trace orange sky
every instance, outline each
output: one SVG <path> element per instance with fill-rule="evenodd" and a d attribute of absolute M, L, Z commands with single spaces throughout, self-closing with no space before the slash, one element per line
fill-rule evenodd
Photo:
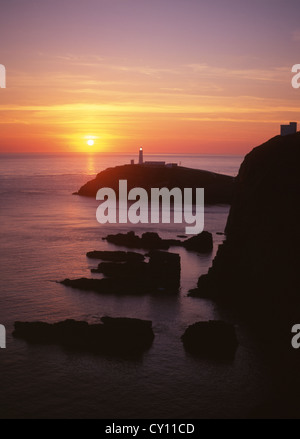
<path fill-rule="evenodd" d="M 299 62 L 300 28 L 298 21 L 300 6 L 298 1 L 265 0 L 248 2 L 240 0 L 219 1 L 167 0 L 163 2 L 138 0 L 85 0 L 66 0 L 47 2 L 14 0 L 1 7 L 0 28 L 0 41 L 7 41 L 1 46 L 0 61 L 7 68 L 7 89 L 0 89 L 0 152 L 64 152 L 68 151 L 119 152 L 134 152 L 141 144 L 150 153 L 202 153 L 243 154 L 254 146 L 279 133 L 279 124 L 299 120 L 300 91 L 291 88 L 292 66 Z M 96 140 L 93 147 L 86 146 L 89 138 Z"/>

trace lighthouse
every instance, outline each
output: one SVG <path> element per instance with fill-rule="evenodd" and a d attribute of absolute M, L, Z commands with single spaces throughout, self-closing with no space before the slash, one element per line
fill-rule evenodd
<path fill-rule="evenodd" d="M 144 162 L 143 157 L 143 149 L 144 148 L 140 147 L 139 154 L 139 163 L 141 166 Z"/>

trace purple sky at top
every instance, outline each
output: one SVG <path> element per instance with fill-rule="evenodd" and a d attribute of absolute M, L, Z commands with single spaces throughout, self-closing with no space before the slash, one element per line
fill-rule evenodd
<path fill-rule="evenodd" d="M 42 129 L 40 119 L 28 109 L 12 118 L 7 111 L 21 111 L 21 108 L 9 108 L 8 105 L 33 105 L 37 107 L 80 103 L 115 105 L 108 110 L 116 113 L 116 104 L 133 109 L 138 115 L 141 101 L 153 115 L 167 101 L 166 114 L 171 110 L 178 115 L 186 114 L 191 95 L 191 107 L 190 121 L 203 115 L 207 106 L 209 119 L 216 108 L 216 119 L 236 121 L 235 115 L 224 116 L 230 103 L 236 115 L 240 114 L 240 109 L 250 108 L 256 118 L 261 110 L 266 120 L 270 108 L 279 108 L 268 120 L 267 135 L 275 130 L 273 124 L 295 118 L 300 95 L 291 88 L 291 66 L 300 63 L 300 0 L 209 0 L 25 0 L 1 1 L 0 18 L 0 63 L 6 65 L 7 73 L 8 93 L 0 95 L 0 105 L 6 105 L 7 122 L 5 135 L 10 138 L 12 119 L 23 125 L 31 119 Z M 248 126 L 247 139 L 253 138 L 254 127 Z M 121 126 L 119 132 L 133 138 L 136 133 L 122 131 Z M 254 116 L 248 114 L 245 118 L 251 124 Z M 202 107 L 197 111 L 195 96 Z M 217 109 L 217 97 L 223 100 Z M 240 102 L 246 96 L 253 100 Z M 54 116 L 51 120 L 52 128 L 56 122 Z M 264 100 L 263 107 L 259 107 L 258 102 Z M 109 117 L 103 130 L 108 129 Z M 120 97 L 118 103 L 115 96 L 118 92 Z M 194 130 L 194 138 L 200 134 Z M 89 129 L 96 129 L 92 123 Z"/>
<path fill-rule="evenodd" d="M 19 59 L 30 58 L 39 53 L 56 56 L 60 54 L 91 55 L 124 59 L 130 61 L 172 64 L 181 63 L 206 63 L 217 66 L 236 68 L 242 65 L 252 67 L 258 64 L 260 68 L 284 65 L 296 62 L 295 55 L 300 43 L 300 2 L 296 0 L 214 0 L 208 1 L 192 0 L 73 0 L 9 0 L 1 7 L 3 11 L 0 16 L 1 62 L 17 64 Z"/>

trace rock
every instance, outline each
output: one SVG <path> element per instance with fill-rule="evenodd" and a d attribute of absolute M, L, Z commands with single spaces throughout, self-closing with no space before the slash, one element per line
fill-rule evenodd
<path fill-rule="evenodd" d="M 66 286 L 85 291 L 93 291 L 104 294 L 117 294 L 121 295 L 144 294 L 163 294 L 161 293 L 175 294 L 179 293 L 181 272 L 180 255 L 171 253 L 156 251 L 152 251 L 149 255 L 149 262 L 147 263 L 138 261 L 134 262 L 116 263 L 103 263 L 99 264 L 98 268 L 91 271 L 94 273 L 101 273 L 109 277 L 104 279 L 90 279 L 84 278 L 71 280 L 67 278 L 60 283 Z"/>
<path fill-rule="evenodd" d="M 168 250 L 170 246 L 174 241 L 166 240 L 162 240 L 157 233 L 148 232 L 143 234 L 142 237 L 137 236 L 134 231 L 130 231 L 129 233 L 123 234 L 120 233 L 115 235 L 109 235 L 103 239 L 107 240 L 106 241 L 115 245 L 121 246 L 129 248 L 144 249 L 150 250 L 151 249 L 164 250 Z M 178 242 L 180 246 L 180 241 L 175 241 L 177 242 Z"/>
<path fill-rule="evenodd" d="M 188 296 L 192 297 L 207 298 L 211 298 L 210 292 L 210 282 L 209 277 L 206 273 L 206 275 L 202 275 L 199 279 L 197 284 L 197 288 L 189 290 Z"/>
<path fill-rule="evenodd" d="M 91 251 L 93 252 L 88 252 L 86 256 L 91 259 L 99 259 L 104 261 L 117 262 L 128 262 L 132 261 L 135 262 L 140 262 L 144 261 L 145 258 L 143 254 L 131 252 L 115 251 Z"/>
<path fill-rule="evenodd" d="M 147 191 L 149 198 L 151 193 L 151 188 L 165 188 L 172 189 L 178 186 L 182 191 L 186 188 L 204 188 L 205 192 L 205 202 L 209 204 L 230 203 L 232 198 L 234 183 L 234 178 L 229 176 L 214 173 L 206 171 L 186 168 L 178 166 L 173 168 L 153 166 L 149 167 L 141 165 L 125 165 L 107 169 L 97 175 L 95 179 L 91 180 L 82 187 L 74 195 L 86 196 L 95 198 L 99 189 L 106 187 L 113 189 L 118 196 L 120 180 L 127 180 L 128 184 L 128 190 L 138 187 L 143 188 Z"/>
<path fill-rule="evenodd" d="M 124 247 L 141 249 L 166 250 L 173 246 L 183 247 L 190 251 L 195 251 L 201 253 L 210 253 L 213 249 L 213 238 L 211 233 L 205 231 L 184 241 L 171 239 L 163 239 L 156 233 L 151 232 L 144 233 L 141 238 L 135 234 L 136 233 L 132 231 L 125 234 L 108 235 L 108 236 L 104 238 L 107 242 Z"/>
<path fill-rule="evenodd" d="M 160 237 L 157 233 L 149 232 L 147 232 L 142 234 L 141 240 L 141 244 L 143 248 L 150 249 L 169 249 L 170 246 L 168 241 L 161 238 Z"/>
<path fill-rule="evenodd" d="M 205 357 L 210 357 L 218 359 L 233 359 L 238 345 L 238 343 L 234 326 L 230 324 L 220 321 L 210 321 L 206 322 L 198 322 L 188 327 L 183 336 L 182 339 L 186 351 L 194 355 Z"/>
<path fill-rule="evenodd" d="M 95 292 L 101 294 L 126 295 L 133 295 L 154 294 L 158 292 L 157 290 L 152 288 L 152 286 L 146 284 L 138 279 L 130 280 L 132 279 L 125 279 L 111 278 L 99 279 L 82 278 L 78 279 L 66 279 L 60 282 L 59 283 L 65 286 L 69 287 L 83 291 L 88 291 Z"/>
<path fill-rule="evenodd" d="M 148 269 L 148 264 L 144 262 L 136 261 L 138 262 L 124 262 L 126 263 L 104 262 L 99 264 L 97 269 L 92 269 L 91 272 L 94 273 L 99 273 L 104 275 L 108 277 L 123 277 L 121 278 L 145 277 Z"/>
<path fill-rule="evenodd" d="M 149 254 L 150 259 L 149 262 L 149 282 L 153 282 L 160 289 L 164 289 L 168 291 L 174 291 L 178 292 L 180 287 L 181 275 L 181 265 L 180 256 L 177 254 L 167 252 L 155 251 L 151 251 Z"/>
<path fill-rule="evenodd" d="M 119 354 L 126 355 L 141 354 L 150 348 L 154 339 L 154 334 L 152 328 L 152 322 L 135 319 L 102 317 L 102 324 L 89 324 L 83 321 L 68 320 L 53 324 L 38 322 L 16 322 L 13 336 L 25 340 L 30 343 L 41 344 L 55 344 L 77 351 L 84 351 L 102 354 Z"/>
<path fill-rule="evenodd" d="M 213 238 L 211 233 L 203 231 L 202 233 L 192 237 L 184 241 L 181 245 L 190 251 L 195 251 L 201 253 L 207 253 L 212 252 L 213 248 Z"/>
<path fill-rule="evenodd" d="M 131 248 L 137 248 L 135 249 L 143 248 L 141 242 L 141 238 L 136 235 L 135 236 L 135 232 L 131 231 L 125 234 L 120 233 L 113 235 L 111 234 L 107 236 L 103 239 L 112 244 L 124 247 Z"/>

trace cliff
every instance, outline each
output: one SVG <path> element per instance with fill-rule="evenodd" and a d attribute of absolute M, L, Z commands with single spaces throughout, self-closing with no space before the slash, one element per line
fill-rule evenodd
<path fill-rule="evenodd" d="M 226 229 L 226 240 L 220 247 L 209 273 L 199 279 L 198 290 L 194 294 L 227 298 L 231 296 L 238 297 L 244 302 L 249 292 L 251 297 L 257 296 L 266 301 L 272 300 L 282 302 L 282 297 L 286 301 L 287 297 L 297 299 L 299 295 L 299 278 L 298 274 L 299 260 L 300 228 L 300 210 L 298 205 L 300 192 L 300 133 L 284 137 L 278 136 L 256 148 L 246 157 L 240 169 L 236 182 L 235 191 Z"/>
<path fill-rule="evenodd" d="M 299 396 L 300 390 L 300 380 L 299 373 L 300 361 L 299 350 L 292 348 L 292 328 L 300 322 L 300 283 L 299 279 L 300 217 L 299 201 L 300 189 L 300 132 L 286 137 L 276 137 L 256 148 L 246 157 L 238 175 L 235 192 L 226 230 L 227 236 L 224 244 L 220 246 L 216 257 L 208 274 L 199 278 L 198 287 L 191 295 L 211 297 L 224 305 L 250 332 L 260 350 L 265 366 L 266 379 L 271 383 L 272 391 L 262 406 L 257 407 L 251 416 L 266 418 L 299 418 L 300 408 Z"/>
<path fill-rule="evenodd" d="M 183 190 L 185 188 L 205 188 L 205 202 L 209 204 L 215 204 L 220 203 L 229 204 L 232 198 L 234 183 L 234 178 L 229 176 L 210 172 L 182 167 L 170 167 L 172 168 L 157 166 L 135 165 L 125 165 L 107 169 L 98 174 L 95 179 L 88 182 L 83 186 L 74 195 L 86 196 L 95 198 L 97 191 L 101 188 L 106 187 L 113 188 L 118 195 L 119 184 L 119 180 L 128 180 L 128 191 L 136 187 L 145 188 L 150 195 L 151 188 L 160 188 L 165 187 L 169 189 L 177 187 Z"/>

